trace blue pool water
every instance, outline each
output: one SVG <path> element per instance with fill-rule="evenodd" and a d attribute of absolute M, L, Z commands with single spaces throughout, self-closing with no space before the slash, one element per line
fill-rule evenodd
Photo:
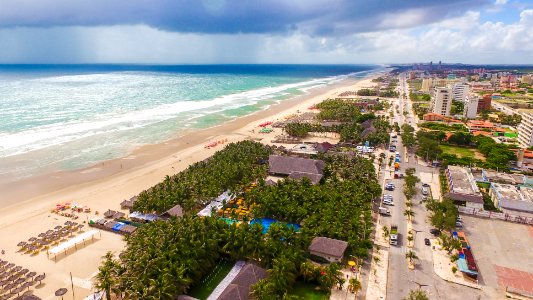
<path fill-rule="evenodd" d="M 270 218 L 266 218 L 256 219 L 258 218 L 254 219 L 249 223 L 252 224 L 252 225 L 257 223 L 262 225 L 263 229 L 263 234 L 266 234 L 268 231 L 271 225 L 275 223 L 282 223 L 278 221 Z M 281 224 L 286 224 L 288 227 L 292 227 L 297 231 L 302 227 L 298 224 L 292 223 L 283 223 Z"/>

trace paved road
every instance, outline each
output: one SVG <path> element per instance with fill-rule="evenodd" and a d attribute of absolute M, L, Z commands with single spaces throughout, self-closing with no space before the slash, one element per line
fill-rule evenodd
<path fill-rule="evenodd" d="M 392 217 L 383 218 L 385 224 L 396 224 L 401 234 L 399 246 L 391 246 L 389 253 L 389 265 L 387 291 L 387 299 L 402 299 L 407 296 L 410 290 L 416 289 L 420 286 L 426 291 L 431 299 L 490 299 L 481 291 L 447 282 L 436 275 L 433 269 L 433 265 L 431 247 L 424 245 L 424 238 L 430 238 L 429 231 L 430 227 L 427 221 L 428 215 L 424 205 L 420 203 L 422 195 L 417 195 L 413 201 L 413 210 L 415 214 L 413 225 L 415 232 L 415 244 L 413 250 L 419 258 L 416 262 L 416 270 L 408 270 L 405 254 L 410 249 L 406 247 L 407 221 L 404 215 L 405 206 L 403 192 L 403 180 L 392 180 L 396 186 L 396 190 L 392 193 L 395 205 L 391 208 Z M 409 163 L 405 163 L 405 155 L 400 136 L 398 138 L 397 147 L 402 156 L 401 171 L 411 167 L 416 169 L 415 175 L 427 181 L 438 183 L 438 170 L 417 163 L 416 157 L 409 155 Z M 411 125 L 417 129 L 413 116 L 412 106 L 409 100 L 403 100 L 403 95 L 408 95 L 408 89 L 404 78 L 401 78 L 399 85 L 402 90 L 400 97 L 397 101 L 400 109 L 400 114 L 395 114 L 395 120 L 400 126 L 408 119 Z M 408 113 L 406 118 L 403 115 L 404 104 Z M 419 192 L 422 183 L 418 183 Z"/>

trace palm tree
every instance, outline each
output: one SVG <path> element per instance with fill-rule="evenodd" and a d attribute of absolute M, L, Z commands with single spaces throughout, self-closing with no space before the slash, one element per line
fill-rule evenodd
<path fill-rule="evenodd" d="M 383 226 L 382 229 L 382 235 L 385 240 L 387 240 L 390 236 L 390 231 L 388 227 L 387 226 Z"/>
<path fill-rule="evenodd" d="M 350 277 L 348 289 L 352 292 L 356 294 L 357 296 L 357 294 L 361 288 L 361 284 L 359 280 L 357 278 L 353 277 L 351 279 Z"/>
<path fill-rule="evenodd" d="M 409 250 L 405 255 L 406 259 L 407 257 L 412 264 L 415 259 L 419 259 L 418 258 L 415 252 L 411 250 Z"/>
<path fill-rule="evenodd" d="M 111 252 L 107 252 L 105 256 L 103 257 L 104 259 L 99 268 L 99 271 L 96 277 L 96 288 L 100 290 L 105 291 L 107 300 L 111 300 L 111 289 L 116 285 L 117 281 L 116 275 L 117 263 L 113 258 L 113 254 Z"/>
<path fill-rule="evenodd" d="M 406 217 L 410 220 L 412 220 L 412 219 L 415 215 L 415 213 L 410 209 L 406 209 L 404 212 L 404 216 L 408 216 Z"/>
<path fill-rule="evenodd" d="M 413 235 L 408 235 L 407 238 L 408 241 L 411 242 L 415 239 L 414 238 Z"/>

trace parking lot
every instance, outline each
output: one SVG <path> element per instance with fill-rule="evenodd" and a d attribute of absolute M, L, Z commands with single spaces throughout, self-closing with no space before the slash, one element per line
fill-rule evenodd
<path fill-rule="evenodd" d="M 466 236 L 472 247 L 473 254 L 480 273 L 479 282 L 484 288 L 485 291 L 498 297 L 502 297 L 507 287 L 512 288 L 533 294 L 533 232 L 530 226 L 496 220 L 483 219 L 462 215 Z"/>

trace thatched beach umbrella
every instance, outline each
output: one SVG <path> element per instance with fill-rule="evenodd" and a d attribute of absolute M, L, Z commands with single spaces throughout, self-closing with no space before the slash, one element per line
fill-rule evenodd
<path fill-rule="evenodd" d="M 40 275 L 39 275 L 34 278 L 34 281 L 39 281 L 39 284 L 41 284 L 41 281 L 45 279 L 46 277 L 45 273 L 44 273 Z"/>
<path fill-rule="evenodd" d="M 32 272 L 34 271 L 28 273 L 27 272 L 26 277 L 31 278 L 29 277 L 34 278 L 32 277 L 36 276 L 36 272 Z"/>
<path fill-rule="evenodd" d="M 24 269 L 19 272 L 21 274 L 25 274 L 29 272 L 29 270 L 28 269 Z"/>
<path fill-rule="evenodd" d="M 63 299 L 63 295 L 67 293 L 67 289 L 65 288 L 62 288 L 58 289 L 55 293 L 55 295 L 59 297 L 60 295 L 62 300 Z"/>
<path fill-rule="evenodd" d="M 16 280 L 15 283 L 15 284 L 19 285 L 25 282 L 26 282 L 27 279 L 25 278 L 20 278 Z"/>
<path fill-rule="evenodd" d="M 46 233 L 42 232 L 44 233 L 41 233 L 37 236 L 41 238 L 46 236 Z"/>
<path fill-rule="evenodd" d="M 59 225 L 57 226 L 53 229 L 58 230 L 62 228 L 63 227 Z"/>
<path fill-rule="evenodd" d="M 31 242 L 32 242 L 38 239 L 36 237 L 32 237 L 27 240 Z"/>
<path fill-rule="evenodd" d="M 19 247 L 23 247 L 27 245 L 27 242 L 23 241 L 20 242 L 16 245 Z"/>
<path fill-rule="evenodd" d="M 16 272 L 18 272 L 23 269 L 22 268 L 21 266 L 17 266 L 13 269 L 15 273 Z"/>
<path fill-rule="evenodd" d="M 54 234 L 54 230 L 47 230 L 45 234 L 48 235 L 52 234 L 53 232 Z"/>

